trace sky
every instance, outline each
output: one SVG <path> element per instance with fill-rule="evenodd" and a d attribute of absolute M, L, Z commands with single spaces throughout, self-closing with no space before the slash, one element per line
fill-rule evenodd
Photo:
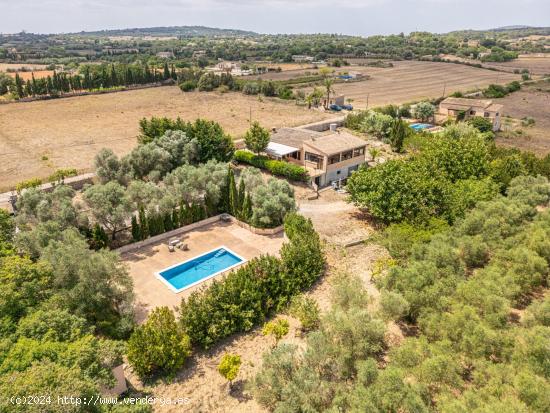
<path fill-rule="evenodd" d="M 418 30 L 441 33 L 460 29 L 485 29 L 513 25 L 550 26 L 550 0 L 332 0 L 7 0 L 0 0 L 0 33 L 15 33 L 23 30 L 36 33 L 61 33 L 108 29 L 143 27 L 197 25 L 248 30 L 263 33 L 334 33 L 366 36 L 376 34 L 407 33 Z"/>

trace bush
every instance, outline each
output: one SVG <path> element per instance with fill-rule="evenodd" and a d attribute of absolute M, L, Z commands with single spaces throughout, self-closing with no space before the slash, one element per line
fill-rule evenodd
<path fill-rule="evenodd" d="M 262 333 L 265 336 L 271 335 L 275 337 L 276 343 L 283 337 L 288 334 L 289 330 L 289 322 L 285 319 L 279 319 L 272 321 L 268 322 L 263 326 Z"/>
<path fill-rule="evenodd" d="M 37 178 L 34 178 L 20 182 L 17 184 L 15 190 L 19 193 L 25 189 L 34 188 L 38 187 L 39 186 L 43 183 L 41 179 Z"/>
<path fill-rule="evenodd" d="M 76 176 L 79 174 L 78 173 L 77 169 L 73 168 L 67 168 L 65 169 L 60 169 L 56 170 L 53 174 L 48 177 L 47 180 L 49 182 L 62 182 L 65 178 L 70 177 Z"/>
<path fill-rule="evenodd" d="M 189 337 L 182 333 L 176 322 L 173 312 L 167 307 L 156 307 L 150 314 L 146 322 L 135 330 L 128 342 L 128 360 L 138 375 L 143 378 L 156 373 L 166 374 L 172 377 L 184 363 L 186 358 L 191 354 L 191 349 Z"/>
<path fill-rule="evenodd" d="M 473 116 L 475 117 L 469 119 L 468 122 L 471 125 L 481 132 L 491 132 L 493 128 L 493 123 L 490 118 L 486 118 L 479 116 Z"/>
<path fill-rule="evenodd" d="M 300 295 L 292 298 L 288 313 L 300 321 L 303 330 L 306 331 L 315 329 L 319 326 L 320 320 L 320 312 L 317 303 L 314 299 Z"/>
<path fill-rule="evenodd" d="M 275 175 L 284 177 L 292 181 L 302 182 L 306 182 L 309 180 L 309 176 L 306 170 L 299 166 L 288 162 L 269 159 L 268 157 L 255 155 L 251 152 L 242 150 L 236 150 L 234 156 L 235 160 L 242 163 L 246 163 L 258 168 L 267 170 Z"/>
<path fill-rule="evenodd" d="M 248 82 L 243 85 L 242 89 L 242 93 L 246 95 L 256 95 L 260 92 L 260 88 L 257 82 Z"/>
<path fill-rule="evenodd" d="M 239 371 L 241 364 L 241 358 L 239 355 L 225 354 L 222 359 L 218 367 L 218 371 L 227 381 L 231 382 L 235 379 Z"/>
<path fill-rule="evenodd" d="M 197 87 L 197 82 L 193 80 L 187 80 L 179 84 L 179 88 L 180 88 L 182 92 L 187 92 L 194 91 Z"/>

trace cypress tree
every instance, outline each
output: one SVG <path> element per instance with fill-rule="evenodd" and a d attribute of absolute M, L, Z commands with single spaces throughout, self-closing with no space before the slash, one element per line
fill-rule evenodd
<path fill-rule="evenodd" d="M 139 241 L 143 238 L 141 238 L 141 234 L 140 227 L 137 221 L 137 219 L 135 215 L 133 215 L 131 221 L 131 227 L 132 239 L 135 241 Z"/>
<path fill-rule="evenodd" d="M 248 193 L 245 198 L 242 209 L 242 220 L 248 223 L 252 217 L 252 202 L 251 198 L 250 193 Z"/>
<path fill-rule="evenodd" d="M 25 94 L 23 86 L 23 82 L 22 80 L 16 72 L 15 80 L 17 95 L 21 98 L 25 97 Z"/>
<path fill-rule="evenodd" d="M 170 72 L 169 67 L 167 62 L 165 62 L 164 65 L 163 72 L 163 76 L 164 80 L 168 80 L 166 79 L 170 78 Z"/>
<path fill-rule="evenodd" d="M 229 193 L 229 209 L 230 213 L 235 217 L 239 210 L 239 203 L 238 192 L 236 186 L 233 170 L 229 167 L 229 175 L 228 179 L 229 183 L 228 185 Z"/>
<path fill-rule="evenodd" d="M 108 247 L 108 237 L 105 231 L 100 225 L 96 223 L 93 228 L 92 233 L 93 248 L 97 250 Z"/>
<path fill-rule="evenodd" d="M 172 224 L 174 229 L 180 227 L 180 221 L 178 211 L 176 208 L 172 211 Z"/>
<path fill-rule="evenodd" d="M 171 67 L 171 73 L 170 75 L 173 80 L 177 80 L 177 76 L 174 64 L 172 64 Z"/>
<path fill-rule="evenodd" d="M 243 206 L 245 201 L 246 195 L 245 184 L 243 179 L 240 179 L 238 194 L 238 212 L 237 210 L 238 218 L 240 219 L 244 217 L 243 213 Z"/>
<path fill-rule="evenodd" d="M 165 212 L 167 213 L 163 214 L 163 221 L 164 233 L 173 229 L 173 225 L 171 213 L 169 212 Z"/>
<path fill-rule="evenodd" d="M 139 218 L 140 232 L 141 238 L 142 240 L 148 238 L 150 233 L 148 225 L 148 220 L 145 214 L 144 208 L 140 206 L 139 211 Z"/>

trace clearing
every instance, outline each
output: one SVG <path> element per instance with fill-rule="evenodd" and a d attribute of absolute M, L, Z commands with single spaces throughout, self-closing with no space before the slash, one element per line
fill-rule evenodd
<path fill-rule="evenodd" d="M 138 122 L 141 118 L 155 116 L 180 117 L 186 120 L 194 120 L 199 117 L 218 121 L 228 133 L 237 138 L 247 130 L 250 119 L 257 120 L 266 127 L 296 126 L 329 118 L 335 115 L 312 110 L 297 106 L 292 102 L 244 95 L 240 93 L 183 93 L 176 87 L 159 87 L 99 95 L 82 96 L 45 101 L 28 102 L 0 105 L 0 190 L 8 190 L 18 182 L 30 178 L 47 176 L 59 168 L 76 168 L 81 171 L 89 171 L 92 167 L 94 155 L 103 147 L 109 147 L 120 155 L 127 153 L 135 146 L 139 127 Z"/>
<path fill-rule="evenodd" d="M 458 64 L 433 62 L 413 61 L 397 61 L 393 63 L 394 67 L 383 68 L 359 66 L 336 68 L 337 72 L 353 71 L 362 73 L 370 76 L 369 80 L 334 84 L 335 95 L 342 95 L 353 100 L 352 104 L 358 108 L 381 105 L 392 103 L 396 104 L 433 98 L 459 91 L 466 91 L 485 87 L 492 83 L 504 84 L 514 80 L 520 80 L 520 75 L 499 72 L 476 68 Z M 312 89 L 308 87 L 307 92 Z"/>
<path fill-rule="evenodd" d="M 509 146 L 533 152 L 539 155 L 545 155 L 550 153 L 550 82 L 537 82 L 536 84 L 525 86 L 520 90 L 500 99 L 494 99 L 494 101 L 504 105 L 503 114 L 514 119 L 521 119 L 525 117 L 532 117 L 535 121 L 535 125 L 520 128 L 520 134 L 516 133 L 509 133 L 507 130 L 507 119 L 503 118 L 503 132 L 499 133 L 496 142 L 503 146 Z M 516 126 L 512 129 L 518 130 Z"/>

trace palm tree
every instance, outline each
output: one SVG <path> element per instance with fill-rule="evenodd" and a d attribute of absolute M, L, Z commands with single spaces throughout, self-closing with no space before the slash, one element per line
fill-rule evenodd
<path fill-rule="evenodd" d="M 326 93 L 326 97 L 327 96 L 325 108 L 328 108 L 330 99 L 330 94 L 334 92 L 332 86 L 334 82 L 333 79 L 326 78 L 324 81 L 324 85 Z"/>
<path fill-rule="evenodd" d="M 368 149 L 368 151 L 371 157 L 373 162 L 375 161 L 378 156 L 381 152 L 381 150 L 375 147 L 372 147 Z"/>

